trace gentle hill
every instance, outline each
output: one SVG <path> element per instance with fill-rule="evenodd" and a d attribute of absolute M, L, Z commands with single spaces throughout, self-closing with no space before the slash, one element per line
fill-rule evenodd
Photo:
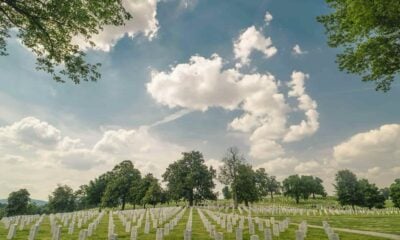
<path fill-rule="evenodd" d="M 34 203 L 39 206 L 43 206 L 43 205 L 47 204 L 47 201 L 39 200 L 35 199 L 31 199 L 31 202 Z M 7 199 L 0 199 L 0 204 L 7 204 Z"/>

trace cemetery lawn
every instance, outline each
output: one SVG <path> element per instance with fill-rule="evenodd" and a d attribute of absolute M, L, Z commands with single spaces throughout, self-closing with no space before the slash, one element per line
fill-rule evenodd
<path fill-rule="evenodd" d="M 298 223 L 303 220 L 306 220 L 308 224 L 317 225 L 322 225 L 322 221 L 325 220 L 333 227 L 381 232 L 396 234 L 400 234 L 400 216 L 290 216 L 291 222 Z M 204 227 L 196 208 L 193 209 L 192 240 L 210 240 L 212 239 Z M 183 239 L 183 235 L 189 215 L 189 209 L 186 209 L 182 218 L 168 236 L 164 236 L 164 240 Z M 98 227 L 92 236 L 86 239 L 95 240 L 107 240 L 108 215 L 106 214 L 102 219 Z M 341 240 L 381 240 L 386 238 L 374 237 L 370 236 L 340 232 L 338 231 Z M 49 217 L 45 217 L 38 234 L 37 240 L 51 240 Z M 323 229 L 312 228 L 308 228 L 307 240 L 323 240 L 328 239 Z M 126 233 L 121 221 L 116 215 L 114 215 L 115 231 L 118 235 L 118 239 L 130 239 L 129 233 Z M 295 231 L 299 227 L 291 224 L 288 229 L 278 237 L 272 239 L 282 240 L 295 239 Z M 156 236 L 155 229 L 152 228 L 149 234 L 144 234 L 144 223 L 138 231 L 138 240 L 155 240 Z M 213 221 L 207 213 L 203 211 L 208 220 L 217 226 L 217 231 L 224 232 L 224 240 L 235 240 L 235 233 L 228 233 Z M 77 240 L 78 238 L 79 230 L 76 228 L 73 235 L 67 235 L 68 228 L 63 226 L 62 231 L 61 239 L 66 240 L 72 239 Z M 18 230 L 16 235 L 15 240 L 25 240 L 28 238 L 30 225 L 23 230 Z M 0 224 L 0 239 L 6 239 L 7 232 L 3 224 Z M 246 224 L 243 231 L 243 239 L 249 239 L 249 233 Z M 256 234 L 263 240 L 263 234 L 255 226 Z M 283 217 L 276 216 L 276 219 L 283 219 Z M 267 218 L 271 216 L 259 216 Z M 87 228 L 88 224 L 82 226 Z"/>

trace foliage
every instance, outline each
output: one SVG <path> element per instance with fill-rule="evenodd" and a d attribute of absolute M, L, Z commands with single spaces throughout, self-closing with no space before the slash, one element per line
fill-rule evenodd
<path fill-rule="evenodd" d="M 333 186 L 335 187 L 338 198 L 339 203 L 342 205 L 350 205 L 354 208 L 355 205 L 360 205 L 362 200 L 362 193 L 359 186 L 357 178 L 355 174 L 349 170 L 339 170 L 335 177 L 336 184 Z"/>
<path fill-rule="evenodd" d="M 129 160 L 125 160 L 120 163 L 113 168 L 111 175 L 107 182 L 106 190 L 102 198 L 102 205 L 109 207 L 115 207 L 121 204 L 121 209 L 124 210 L 127 202 L 132 198 L 132 194 L 131 189 L 134 184 L 140 181 L 141 177 L 140 171 L 134 168 L 133 163 Z"/>
<path fill-rule="evenodd" d="M 98 33 L 104 25 L 123 25 L 125 21 L 132 17 L 124 8 L 120 0 L 72 0 L 68 1 L 52 0 L 43 1 L 39 0 L 26 0 L 22 1 L 8 0 L 3 0 L 0 5 L 0 55 L 7 55 L 7 38 L 11 37 L 11 30 L 16 29 L 18 37 L 23 45 L 30 49 L 36 56 L 37 62 L 37 69 L 45 71 L 52 75 L 53 79 L 60 82 L 65 82 L 64 78 L 68 78 L 75 83 L 82 81 L 95 81 L 101 77 L 98 71 L 99 64 L 93 64 L 86 63 L 84 59 L 85 55 L 73 41 L 75 36 L 79 35 L 81 40 L 85 41 L 95 47 L 95 43 L 91 41 L 91 36 Z"/>
<path fill-rule="evenodd" d="M 54 213 L 63 212 L 70 212 L 75 210 L 75 196 L 73 191 L 72 188 L 66 185 L 58 185 L 51 195 L 49 197 L 49 203 L 48 203 L 50 211 Z"/>
<path fill-rule="evenodd" d="M 259 198 L 258 190 L 256 186 L 256 177 L 255 173 L 252 168 L 251 165 L 245 164 L 240 164 L 238 169 L 238 173 L 236 183 L 237 196 L 238 202 L 244 202 L 246 206 L 248 206 L 249 202 L 254 202 L 258 200 Z"/>
<path fill-rule="evenodd" d="M 211 167 L 209 168 L 205 165 L 203 156 L 199 151 L 183 152 L 183 158 L 169 165 L 162 177 L 166 183 L 167 182 L 168 191 L 176 198 L 182 198 L 188 201 L 190 206 L 193 206 L 194 200 L 196 202 L 207 199 L 215 199 L 216 197 L 212 190 L 214 189 L 215 185 L 213 181 L 215 177 L 215 170 Z"/>
<path fill-rule="evenodd" d="M 256 183 L 256 184 L 258 191 L 258 193 L 260 197 L 264 197 L 270 194 L 271 198 L 272 200 L 274 192 L 275 194 L 279 193 L 280 185 L 281 184 L 277 181 L 275 176 L 269 176 L 266 172 L 264 168 L 260 168 L 255 171 Z"/>
<path fill-rule="evenodd" d="M 153 181 L 150 186 L 147 190 L 143 199 L 143 202 L 149 204 L 153 205 L 154 208 L 157 203 L 161 203 L 163 199 L 163 191 L 159 183 L 158 184 L 158 180 L 154 181 Z"/>
<path fill-rule="evenodd" d="M 146 194 L 152 185 L 158 181 L 153 175 L 149 173 L 142 179 L 141 180 L 139 183 L 132 185 L 131 191 L 132 193 L 132 197 L 131 201 L 134 205 L 139 204 L 143 204 L 143 207 L 146 207 L 145 206 L 148 202 L 145 201 L 145 198 Z"/>
<path fill-rule="evenodd" d="M 222 160 L 223 164 L 220 168 L 220 173 L 218 177 L 219 181 L 225 185 L 229 185 L 232 192 L 232 196 L 234 204 L 234 208 L 237 209 L 238 207 L 238 189 L 237 182 L 238 184 L 239 167 L 245 162 L 245 158 L 241 155 L 237 147 L 229 147 L 223 159 Z"/>
<path fill-rule="evenodd" d="M 378 187 L 374 184 L 369 183 L 367 179 L 362 179 L 358 182 L 360 190 L 363 193 L 363 197 L 360 206 L 368 207 L 370 209 L 374 207 L 377 208 L 384 208 L 385 200 L 384 196 L 379 191 Z"/>
<path fill-rule="evenodd" d="M 229 190 L 229 186 L 224 186 L 222 190 L 222 192 L 224 199 L 232 199 L 232 193 L 230 189 Z"/>
<path fill-rule="evenodd" d="M 92 179 L 86 187 L 85 186 L 86 196 L 86 201 L 88 205 L 94 207 L 94 206 L 98 206 L 102 203 L 102 198 L 106 190 L 107 185 L 112 175 L 110 171 L 101 175 L 93 180 Z"/>
<path fill-rule="evenodd" d="M 400 70 L 400 2 L 397 0 L 375 1 L 365 0 L 325 0 L 333 10 L 332 13 L 318 17 L 317 20 L 324 25 L 328 36 L 328 46 L 343 49 L 342 53 L 337 55 L 337 60 L 340 70 L 350 73 L 358 74 L 362 76 L 363 81 L 376 81 L 376 90 L 388 91 L 395 77 Z"/>
<path fill-rule="evenodd" d="M 6 208 L 6 212 L 7 216 L 11 216 L 27 214 L 28 212 L 28 207 L 30 200 L 30 193 L 25 189 L 20 189 L 20 190 L 10 193 L 8 199 L 8 203 Z"/>
<path fill-rule="evenodd" d="M 341 205 L 351 205 L 354 209 L 354 206 L 359 206 L 371 208 L 383 208 L 385 203 L 385 198 L 383 194 L 379 191 L 378 187 L 374 184 L 369 183 L 366 179 L 357 180 L 357 178 L 355 174 L 348 170 L 340 170 L 336 175 L 336 182 L 335 186 L 338 197 L 338 200 Z"/>
<path fill-rule="evenodd" d="M 304 186 L 302 183 L 302 179 L 296 174 L 297 175 L 292 175 L 287 178 L 283 181 L 283 192 L 285 196 L 288 196 L 294 198 L 297 204 L 299 203 L 300 199 L 303 195 L 304 198 Z"/>
<path fill-rule="evenodd" d="M 390 189 L 390 196 L 395 207 L 400 208 L 400 178 L 398 179 L 396 179 L 394 183 L 391 184 Z"/>

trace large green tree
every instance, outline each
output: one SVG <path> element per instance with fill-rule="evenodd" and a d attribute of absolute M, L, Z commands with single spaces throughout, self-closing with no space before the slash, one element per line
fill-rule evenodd
<path fill-rule="evenodd" d="M 174 194 L 188 201 L 190 206 L 193 206 L 193 203 L 199 201 L 206 199 L 215 199 L 216 195 L 213 192 L 215 185 L 212 179 L 215 178 L 216 172 L 212 167 L 208 168 L 205 164 L 203 156 L 200 152 L 196 151 L 184 152 L 182 159 L 170 164 L 163 175 L 163 179 L 167 184 L 168 190 Z"/>
<path fill-rule="evenodd" d="M 27 214 L 28 212 L 28 208 L 30 201 L 30 193 L 25 189 L 20 189 L 20 190 L 10 193 L 8 199 L 8 203 L 6 208 L 6 212 L 7 216 L 11 216 Z"/>
<path fill-rule="evenodd" d="M 259 193 L 256 184 L 256 175 L 252 168 L 252 166 L 247 164 L 240 164 L 238 168 L 238 173 L 236 183 L 237 198 L 238 202 L 244 202 L 245 206 L 249 206 L 249 202 L 254 202 L 258 200 L 259 198 Z"/>
<path fill-rule="evenodd" d="M 360 187 L 359 183 L 355 174 L 349 170 L 341 170 L 336 173 L 335 180 L 336 183 L 334 185 L 338 199 L 339 203 L 342 205 L 351 205 L 354 209 L 354 206 L 359 205 L 362 203 L 363 199 L 363 194 L 360 188 Z"/>
<path fill-rule="evenodd" d="M 362 200 L 360 206 L 367 207 L 370 209 L 374 207 L 377 208 L 384 208 L 385 200 L 385 198 L 381 192 L 380 192 L 378 187 L 374 184 L 368 183 L 370 182 L 366 179 L 362 179 L 358 182 L 360 190 L 360 191 L 363 195 Z"/>
<path fill-rule="evenodd" d="M 362 76 L 363 81 L 375 81 L 377 90 L 388 91 L 393 80 L 400 70 L 400 1 L 396 0 L 325 0 L 333 11 L 328 14 L 318 17 L 317 20 L 324 25 L 328 36 L 328 46 L 341 49 L 341 53 L 337 54 L 337 61 L 340 69 L 349 73 L 358 74 Z"/>
<path fill-rule="evenodd" d="M 400 208 L 400 178 L 397 178 L 394 183 L 391 184 L 390 189 L 390 196 L 395 207 Z"/>
<path fill-rule="evenodd" d="M 134 206 L 134 208 L 136 204 L 142 204 L 144 208 L 146 204 L 149 203 L 145 198 L 146 194 L 152 185 L 153 185 L 159 181 L 150 173 L 148 173 L 138 183 L 134 183 L 131 188 L 132 195 L 131 196 L 131 202 Z"/>
<path fill-rule="evenodd" d="M 270 194 L 271 198 L 272 200 L 273 198 L 273 194 L 279 193 L 280 185 L 281 184 L 277 181 L 275 176 L 269 176 L 266 172 L 264 168 L 260 168 L 255 171 L 256 183 L 258 191 L 260 197 L 264 197 Z"/>
<path fill-rule="evenodd" d="M 72 188 L 66 185 L 58 185 L 56 188 L 49 197 L 49 203 L 48 203 L 50 211 L 55 212 L 53 213 L 64 212 L 70 212 L 75 210 L 75 197 L 74 192 Z"/>
<path fill-rule="evenodd" d="M 0 0 L 0 55 L 7 55 L 7 38 L 11 37 L 15 28 L 17 37 L 21 40 L 21 43 L 31 50 L 36 55 L 37 65 L 37 69 L 45 71 L 52 75 L 54 80 L 63 82 L 66 77 L 76 83 L 83 81 L 94 81 L 100 78 L 100 74 L 98 70 L 99 64 L 90 64 L 85 61 L 85 53 L 79 49 L 78 45 L 73 42 L 73 38 L 78 35 L 85 41 L 94 46 L 96 44 L 91 40 L 91 36 L 98 33 L 104 25 L 123 25 L 125 21 L 132 17 L 124 8 L 121 0 L 71 0 L 67 1 L 59 0 Z"/>
<path fill-rule="evenodd" d="M 292 175 L 288 177 L 282 182 L 283 186 L 283 193 L 284 195 L 289 197 L 294 198 L 297 204 L 299 203 L 301 197 L 304 197 L 305 189 L 305 187 L 300 176 L 296 174 L 297 175 Z"/>
<path fill-rule="evenodd" d="M 115 207 L 121 204 L 121 209 L 124 210 L 126 203 L 132 199 L 132 186 L 139 182 L 141 178 L 141 174 L 139 170 L 134 167 L 133 163 L 129 160 L 124 160 L 119 164 L 115 166 L 110 174 L 111 174 L 110 178 L 107 182 L 106 190 L 102 198 L 102 205 L 109 207 Z"/>
<path fill-rule="evenodd" d="M 239 167 L 245 163 L 245 159 L 243 156 L 236 147 L 229 147 L 225 155 L 222 160 L 223 164 L 220 168 L 220 172 L 218 178 L 220 182 L 226 185 L 229 185 L 232 193 L 232 197 L 234 205 L 234 209 L 238 209 L 238 190 L 237 188 L 239 171 Z"/>
<path fill-rule="evenodd" d="M 143 199 L 143 202 L 149 204 L 153 205 L 154 208 L 155 206 L 155 205 L 162 202 L 163 198 L 163 190 L 160 185 L 157 179 L 155 180 L 157 181 L 153 181 L 147 190 Z"/>
<path fill-rule="evenodd" d="M 91 180 L 85 189 L 86 193 L 86 200 L 88 205 L 94 207 L 98 206 L 102 203 L 102 199 L 106 190 L 107 185 L 110 180 L 112 176 L 112 172 L 108 172 L 101 175 L 93 180 Z"/>

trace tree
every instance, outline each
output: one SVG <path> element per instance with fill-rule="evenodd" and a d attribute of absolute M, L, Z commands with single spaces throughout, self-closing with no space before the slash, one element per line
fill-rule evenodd
<path fill-rule="evenodd" d="M 163 198 L 163 191 L 157 179 L 155 180 L 157 181 L 153 181 L 148 189 L 145 194 L 143 201 L 145 203 L 153 205 L 154 208 L 156 204 L 162 202 Z"/>
<path fill-rule="evenodd" d="M 232 199 L 232 194 L 230 188 L 229 190 L 229 186 L 224 186 L 222 190 L 222 192 L 224 199 Z"/>
<path fill-rule="evenodd" d="M 66 185 L 58 185 L 51 195 L 49 197 L 49 207 L 52 212 L 70 212 L 75 210 L 75 196 L 73 191 L 72 188 Z"/>
<path fill-rule="evenodd" d="M 121 209 L 124 210 L 126 203 L 132 199 L 132 194 L 131 189 L 134 184 L 140 181 L 141 177 L 140 171 L 137 169 L 135 169 L 133 163 L 129 160 L 124 160 L 119 164 L 114 167 L 108 180 L 105 192 L 102 198 L 102 205 L 109 207 L 115 207 L 121 204 Z"/>
<path fill-rule="evenodd" d="M 25 189 L 20 189 L 20 190 L 10 193 L 8 199 L 8 203 L 5 211 L 6 211 L 7 216 L 11 216 L 27 214 L 28 212 L 28 206 L 30 202 L 30 193 Z"/>
<path fill-rule="evenodd" d="M 142 204 L 144 209 L 147 203 L 148 203 L 145 198 L 148 191 L 152 185 L 158 181 L 151 173 L 149 173 L 142 179 L 136 184 L 132 185 L 131 191 L 132 193 L 132 197 L 131 201 L 134 205 L 138 204 Z"/>
<path fill-rule="evenodd" d="M 275 176 L 269 176 L 267 183 L 267 190 L 270 194 L 272 200 L 273 198 L 273 194 L 278 194 L 280 193 L 279 189 L 280 191 L 281 186 L 279 181 L 277 181 Z"/>
<path fill-rule="evenodd" d="M 395 77 L 400 71 L 400 3 L 398 0 L 375 1 L 365 0 L 325 0 L 333 10 L 332 13 L 318 17 L 317 20 L 324 25 L 328 36 L 328 46 L 343 49 L 342 53 L 337 55 L 337 60 L 340 70 L 362 75 L 362 81 L 375 81 L 377 90 L 388 91 Z"/>
<path fill-rule="evenodd" d="M 360 205 L 366 207 L 370 209 L 374 207 L 377 208 L 384 208 L 385 200 L 384 196 L 381 194 L 378 188 L 375 184 L 371 184 L 367 179 L 362 179 L 357 183 L 359 184 L 360 192 L 364 193 L 363 194 L 363 197 Z"/>
<path fill-rule="evenodd" d="M 64 78 L 68 78 L 75 83 L 82 81 L 95 81 L 101 77 L 98 71 L 99 64 L 92 64 L 86 63 L 84 59 L 85 53 L 79 49 L 78 45 L 74 43 L 73 38 L 79 35 L 82 40 L 95 47 L 95 43 L 91 40 L 91 36 L 98 33 L 106 25 L 112 25 L 116 26 L 123 25 L 125 21 L 133 17 L 123 8 L 121 0 L 89 0 L 85 1 L 81 0 L 64 1 L 54 0 L 26 0 L 22 1 L 8 0 L 2 0 L 0 6 L 0 55 L 7 55 L 7 38 L 11 38 L 11 30 L 16 29 L 18 37 L 24 45 L 32 51 L 36 56 L 38 70 L 42 70 L 48 72 L 56 81 L 65 82 Z"/>
<path fill-rule="evenodd" d="M 288 196 L 294 198 L 297 204 L 299 203 L 300 199 L 303 195 L 304 198 L 304 184 L 302 183 L 302 179 L 296 174 L 297 175 L 292 175 L 287 178 L 283 181 L 283 192 L 285 196 Z"/>
<path fill-rule="evenodd" d="M 111 172 L 108 172 L 101 175 L 93 180 L 90 181 L 85 190 L 86 192 L 86 200 L 88 205 L 94 207 L 98 206 L 102 203 L 102 199 L 106 190 L 107 185 L 112 176 Z"/>
<path fill-rule="evenodd" d="M 316 197 L 316 195 L 320 195 L 324 197 L 328 194 L 325 191 L 323 184 L 323 180 L 318 177 L 310 176 L 309 175 L 310 180 L 309 184 L 307 186 L 309 192 L 312 196 L 313 199 L 317 198 Z"/>
<path fill-rule="evenodd" d="M 258 193 L 258 194 L 260 197 L 264 197 L 268 195 L 269 191 L 268 189 L 268 185 L 269 177 L 264 168 L 260 168 L 255 171 L 255 181 Z"/>
<path fill-rule="evenodd" d="M 78 190 L 77 190 L 74 192 L 75 198 L 76 209 L 79 210 L 83 209 L 87 209 L 89 206 L 87 194 L 88 185 L 81 185 Z"/>
<path fill-rule="evenodd" d="M 220 173 L 218 177 L 219 181 L 224 184 L 229 185 L 232 192 L 232 197 L 234 204 L 234 209 L 238 209 L 238 191 L 237 187 L 238 179 L 238 173 L 240 165 L 244 164 L 245 160 L 243 156 L 239 152 L 238 148 L 234 147 L 229 147 L 223 159 L 222 160 L 223 164 L 220 168 Z"/>
<path fill-rule="evenodd" d="M 361 202 L 362 204 L 363 199 L 363 195 L 361 191 L 360 192 L 360 188 L 356 175 L 349 170 L 341 170 L 339 171 L 338 171 L 335 177 L 336 184 L 333 186 L 335 187 L 339 203 L 342 205 L 350 205 L 354 208 L 355 205 L 360 205 Z"/>
<path fill-rule="evenodd" d="M 199 151 L 183 152 L 183 158 L 169 165 L 166 171 L 163 175 L 163 179 L 167 184 L 168 190 L 175 195 L 188 201 L 190 206 L 195 202 L 207 199 L 215 199 L 216 197 L 212 190 L 214 189 L 215 185 L 213 181 L 215 177 L 215 170 L 211 167 L 209 168 L 205 165 L 203 156 Z"/>
<path fill-rule="evenodd" d="M 253 202 L 258 200 L 259 196 L 258 191 L 256 185 L 256 177 L 255 173 L 252 168 L 251 165 L 245 164 L 240 164 L 238 168 L 238 173 L 236 183 L 237 198 L 238 202 L 244 202 L 245 206 L 249 206 L 249 202 Z"/>
<path fill-rule="evenodd" d="M 395 207 L 400 208 L 400 178 L 398 179 L 396 179 L 394 183 L 391 184 L 390 189 L 390 196 Z"/>

